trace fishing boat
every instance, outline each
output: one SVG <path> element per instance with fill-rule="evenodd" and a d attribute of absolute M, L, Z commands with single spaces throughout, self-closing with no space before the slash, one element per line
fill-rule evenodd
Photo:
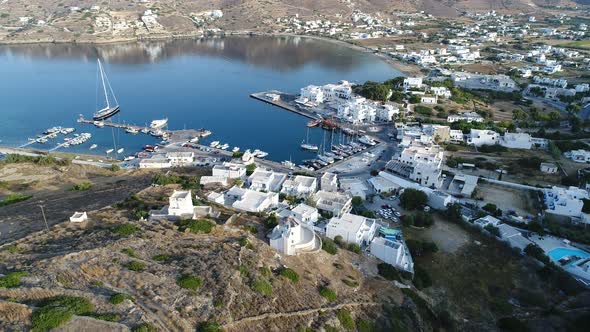
<path fill-rule="evenodd" d="M 97 60 L 100 78 L 106 104 L 103 108 L 98 110 L 93 116 L 93 120 L 98 121 L 106 120 L 111 117 L 120 112 L 120 108 L 117 101 L 112 88 L 108 79 L 105 72 L 100 59 Z M 114 101 L 114 105 L 111 105 L 108 92 L 109 90 Z M 107 89 L 108 85 L 108 91 Z"/>
<path fill-rule="evenodd" d="M 322 121 L 318 119 L 314 120 L 312 120 L 307 123 L 307 127 L 309 128 L 313 127 L 317 127 L 318 125 L 322 123 Z"/>
<path fill-rule="evenodd" d="M 89 149 L 92 150 L 97 148 L 98 147 L 97 144 L 92 144 Z"/>
<path fill-rule="evenodd" d="M 322 119 L 322 128 L 327 129 L 331 129 L 336 128 L 339 126 L 333 121 L 328 119 L 324 119 L 323 121 Z"/>
<path fill-rule="evenodd" d="M 168 120 L 166 117 L 165 119 L 155 120 L 152 121 L 150 125 L 150 128 L 154 129 L 158 129 L 163 127 L 167 125 L 168 121 Z"/>

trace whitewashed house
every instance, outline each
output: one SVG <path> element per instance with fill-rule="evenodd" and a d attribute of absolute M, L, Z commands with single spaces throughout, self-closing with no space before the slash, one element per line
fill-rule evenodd
<path fill-rule="evenodd" d="M 582 218 L 582 211 L 584 204 L 582 200 L 585 199 L 589 199 L 589 195 L 587 191 L 573 186 L 566 188 L 554 186 L 550 189 L 545 189 L 544 196 L 546 212 L 555 215 L 564 216 L 574 218 Z"/>
<path fill-rule="evenodd" d="M 246 167 L 244 164 L 225 162 L 220 165 L 215 165 L 212 169 L 212 176 L 202 176 L 200 179 L 200 184 L 204 185 L 212 183 L 220 183 L 224 185 L 228 184 L 230 179 L 244 179 L 246 176 Z"/>
<path fill-rule="evenodd" d="M 499 134 L 491 130 L 485 130 L 471 129 L 469 137 L 466 144 L 477 146 L 488 145 L 494 145 L 499 143 L 499 138 L 500 138 Z"/>
<path fill-rule="evenodd" d="M 540 171 L 543 173 L 550 174 L 554 174 L 558 172 L 558 168 L 556 164 L 544 162 L 540 164 Z"/>
<path fill-rule="evenodd" d="M 279 223 L 272 231 L 269 235 L 270 243 L 271 247 L 278 251 L 279 253 L 290 256 L 306 253 L 318 252 L 321 248 L 321 244 L 320 240 L 316 235 L 313 229 L 305 224 L 293 218 L 288 218 L 280 221 Z"/>
<path fill-rule="evenodd" d="M 194 152 L 167 152 L 166 157 L 170 162 L 172 166 L 184 166 L 192 164 L 194 161 Z"/>
<path fill-rule="evenodd" d="M 438 97 L 449 98 L 453 95 L 452 94 L 450 90 L 448 88 L 444 87 L 431 87 L 430 89 L 433 94 Z"/>
<path fill-rule="evenodd" d="M 301 198 L 309 197 L 317 191 L 317 178 L 313 177 L 298 175 L 284 181 L 280 192 L 286 195 Z"/>
<path fill-rule="evenodd" d="M 374 237 L 377 229 L 377 225 L 376 220 L 348 213 L 344 213 L 341 217 L 332 217 L 326 227 L 326 236 L 331 239 L 333 239 L 337 236 L 341 236 L 344 242 L 349 243 L 355 243 L 359 245 L 368 245 Z"/>
<path fill-rule="evenodd" d="M 420 102 L 426 104 L 436 104 L 437 102 L 437 96 L 424 95 L 422 96 L 421 97 Z"/>
<path fill-rule="evenodd" d="M 149 212 L 149 220 L 156 221 L 166 219 L 170 220 L 189 219 L 196 219 L 200 217 L 210 216 L 215 217 L 219 215 L 209 206 L 193 206 L 192 195 L 191 190 L 185 191 L 177 191 L 175 190 L 169 198 L 169 205 L 159 210 L 153 210 Z"/>
<path fill-rule="evenodd" d="M 268 170 L 257 168 L 248 178 L 247 182 L 251 190 L 262 191 L 270 191 L 277 192 L 280 190 L 283 183 L 286 180 L 287 176 L 285 173 L 275 172 L 271 170 Z"/>
<path fill-rule="evenodd" d="M 383 237 L 376 237 L 371 241 L 370 248 L 371 254 L 384 262 L 404 271 L 413 272 L 413 261 L 409 251 L 402 240 L 396 239 L 387 239 Z"/>
<path fill-rule="evenodd" d="M 447 118 L 447 122 L 451 123 L 459 121 L 465 121 L 469 123 L 474 122 L 482 122 L 485 120 L 482 116 L 475 112 L 463 112 L 465 113 L 453 114 L 449 115 Z"/>
<path fill-rule="evenodd" d="M 335 192 L 330 192 L 321 190 L 314 194 L 312 198 L 316 205 L 316 208 L 320 211 L 326 212 L 332 215 L 337 217 L 341 215 L 350 211 L 352 207 L 352 198 L 348 195 L 343 193 Z"/>
<path fill-rule="evenodd" d="M 337 174 L 333 173 L 325 172 L 322 176 L 320 180 L 320 190 L 330 192 L 334 192 L 338 191 L 338 178 Z"/>
<path fill-rule="evenodd" d="M 403 80 L 403 87 L 406 91 L 410 89 L 418 89 L 422 88 L 423 84 L 423 79 L 420 77 L 409 77 Z"/>
<path fill-rule="evenodd" d="M 324 102 L 324 93 L 321 87 L 313 85 L 308 86 L 301 89 L 300 97 L 295 101 L 302 104 L 308 104 L 318 105 Z"/>
<path fill-rule="evenodd" d="M 279 194 L 272 192 L 261 192 L 253 190 L 241 188 L 234 186 L 226 192 L 224 194 L 213 192 L 208 195 L 207 199 L 215 203 L 220 204 L 244 211 L 251 212 L 262 212 L 268 210 L 277 206 L 279 202 Z"/>
<path fill-rule="evenodd" d="M 582 163 L 589 163 L 590 161 L 590 151 L 580 149 L 578 150 L 572 150 L 568 152 L 565 153 L 565 156 L 571 159 L 572 161 Z"/>
<path fill-rule="evenodd" d="M 526 133 L 510 133 L 506 132 L 503 137 L 500 138 L 499 144 L 505 147 L 513 149 L 531 149 L 533 145 L 531 135 Z"/>

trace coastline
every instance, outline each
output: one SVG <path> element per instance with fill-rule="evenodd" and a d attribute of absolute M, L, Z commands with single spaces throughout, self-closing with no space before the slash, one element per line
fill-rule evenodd
<path fill-rule="evenodd" d="M 306 38 L 335 44 L 366 53 L 371 53 L 398 71 L 403 75 L 410 76 L 414 76 L 420 73 L 420 67 L 413 65 L 404 63 L 394 59 L 382 52 L 371 49 L 372 48 L 357 45 L 349 41 L 330 38 L 323 36 L 306 35 L 285 33 L 272 33 L 249 31 L 239 31 L 225 31 L 220 34 L 212 34 L 206 35 L 201 32 L 193 33 L 166 35 L 153 35 L 126 37 L 111 39 L 81 40 L 73 38 L 69 39 L 55 39 L 51 38 L 34 40 L 14 40 L 8 41 L 4 40 L 0 40 L 0 46 L 36 45 L 39 44 L 69 44 L 92 45 L 97 45 L 120 44 L 147 41 L 158 41 L 177 40 L 199 38 L 234 36 L 260 36 L 283 37 L 295 37 Z"/>

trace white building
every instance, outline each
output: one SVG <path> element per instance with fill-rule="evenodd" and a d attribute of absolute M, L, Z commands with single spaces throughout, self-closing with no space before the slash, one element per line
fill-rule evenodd
<path fill-rule="evenodd" d="M 500 138 L 499 144 L 505 147 L 515 149 L 532 149 L 533 143 L 530 134 L 524 133 L 510 133 L 506 132 L 503 137 Z"/>
<path fill-rule="evenodd" d="M 376 108 L 376 120 L 384 122 L 389 122 L 393 121 L 394 117 L 394 116 L 399 115 L 400 112 L 399 107 L 389 104 L 385 104 Z"/>
<path fill-rule="evenodd" d="M 153 155 L 152 157 L 143 159 L 139 162 L 139 168 L 142 169 L 155 169 L 168 168 L 172 167 L 172 164 L 170 160 L 160 155 Z"/>
<path fill-rule="evenodd" d="M 407 90 L 415 88 L 418 89 L 422 88 L 423 84 L 423 81 L 421 77 L 409 77 L 405 79 L 404 78 L 403 85 L 404 90 Z"/>
<path fill-rule="evenodd" d="M 540 164 L 540 171 L 547 174 L 554 174 L 558 172 L 558 166 L 552 163 L 546 163 L 544 162 Z"/>
<path fill-rule="evenodd" d="M 244 179 L 246 176 L 246 167 L 244 164 L 225 162 L 220 165 L 215 165 L 212 170 L 212 176 L 202 176 L 200 179 L 200 184 L 204 185 L 212 183 L 219 183 L 224 185 L 228 184 L 230 179 Z"/>
<path fill-rule="evenodd" d="M 312 85 L 307 86 L 301 89 L 300 97 L 295 101 L 303 104 L 308 104 L 318 105 L 324 102 L 324 94 L 322 88 L 318 86 Z"/>
<path fill-rule="evenodd" d="M 338 178 L 337 174 L 325 172 L 322 176 L 320 180 L 320 190 L 330 192 L 334 192 L 338 191 Z"/>
<path fill-rule="evenodd" d="M 589 199 L 588 191 L 573 186 L 568 188 L 558 187 L 555 186 L 550 189 L 545 189 L 544 196 L 546 209 L 545 211 L 551 214 L 575 218 L 582 218 L 582 211 L 584 204 L 582 199 Z"/>
<path fill-rule="evenodd" d="M 315 193 L 317 189 L 317 178 L 313 177 L 298 175 L 292 178 L 285 180 L 282 186 L 281 193 L 286 195 L 295 197 L 299 198 L 303 198 L 308 197 Z"/>
<path fill-rule="evenodd" d="M 219 215 L 209 206 L 193 206 L 192 195 L 191 190 L 185 191 L 177 191 L 175 190 L 169 198 L 169 205 L 164 207 L 160 210 L 153 210 L 149 212 L 149 220 L 154 221 L 165 219 L 173 220 L 186 219 L 195 219 L 207 216 L 215 217 Z"/>
<path fill-rule="evenodd" d="M 437 98 L 436 96 L 432 96 L 424 95 L 422 96 L 421 97 L 420 102 L 426 104 L 436 104 L 437 102 Z"/>
<path fill-rule="evenodd" d="M 208 195 L 207 199 L 215 203 L 220 204 L 244 211 L 251 212 L 262 212 L 277 206 L 279 202 L 279 194 L 272 192 L 265 193 L 253 190 L 240 188 L 235 186 L 222 194 L 213 192 Z"/>
<path fill-rule="evenodd" d="M 249 176 L 247 181 L 250 189 L 258 191 L 270 191 L 277 192 L 280 190 L 283 183 L 286 179 L 287 175 L 284 173 L 274 172 L 274 171 L 257 168 L 253 173 Z"/>
<path fill-rule="evenodd" d="M 430 89 L 433 94 L 438 97 L 449 98 L 453 95 L 452 94 L 450 90 L 448 88 L 444 87 L 431 87 Z"/>
<path fill-rule="evenodd" d="M 436 145 L 426 146 L 413 145 L 404 149 L 397 160 L 393 160 L 388 163 L 385 168 L 393 174 L 397 174 L 414 181 L 425 187 L 439 188 L 442 184 L 442 165 L 444 153 L 441 147 Z"/>
<path fill-rule="evenodd" d="M 370 253 L 377 258 L 399 269 L 404 270 L 409 272 L 413 272 L 413 261 L 410 253 L 403 241 L 395 239 L 387 239 L 383 237 L 376 237 L 371 241 L 370 248 Z"/>
<path fill-rule="evenodd" d="M 331 239 L 333 239 L 337 236 L 341 236 L 344 242 L 349 243 L 355 243 L 359 245 L 368 245 L 374 237 L 377 229 L 377 224 L 375 219 L 371 219 L 361 216 L 346 213 L 339 217 L 332 217 L 326 227 L 326 236 Z"/>
<path fill-rule="evenodd" d="M 270 240 L 270 244 L 272 248 L 285 255 L 297 255 L 303 253 L 307 253 L 318 252 L 321 248 L 321 242 L 312 228 L 293 218 L 288 218 L 281 221 L 272 231 L 269 236 Z"/>
<path fill-rule="evenodd" d="M 471 129 L 469 137 L 466 144 L 477 146 L 478 147 L 484 145 L 491 145 L 498 144 L 500 138 L 499 134 L 491 130 L 485 130 Z"/>
<path fill-rule="evenodd" d="M 484 118 L 482 116 L 475 112 L 464 112 L 466 113 L 453 114 L 448 116 L 447 118 L 447 122 L 451 123 L 459 121 L 465 121 L 469 123 L 474 122 L 483 122 Z"/>
<path fill-rule="evenodd" d="M 192 164 L 194 161 L 194 152 L 167 152 L 166 157 L 170 162 L 172 166 L 184 166 Z"/>
<path fill-rule="evenodd" d="M 85 212 L 76 212 L 69 218 L 70 222 L 72 222 L 77 223 L 87 221 L 88 219 L 87 213 Z"/>
<path fill-rule="evenodd" d="M 565 156 L 571 159 L 572 161 L 582 163 L 586 163 L 590 162 L 590 151 L 579 149 L 581 150 L 572 150 L 568 152 L 565 153 Z"/>
<path fill-rule="evenodd" d="M 352 198 L 348 195 L 343 193 L 335 192 L 331 192 L 320 190 L 313 196 L 313 200 L 315 203 L 318 210 L 329 213 L 333 216 L 337 217 L 341 215 L 350 211 L 352 207 Z"/>

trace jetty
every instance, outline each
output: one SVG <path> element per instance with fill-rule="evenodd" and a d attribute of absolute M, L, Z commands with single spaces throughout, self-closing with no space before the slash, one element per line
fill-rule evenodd
<path fill-rule="evenodd" d="M 313 120 L 322 120 L 322 117 L 312 111 L 304 109 L 300 105 L 295 102 L 296 96 L 294 95 L 275 90 L 270 90 L 272 91 L 254 93 L 250 95 L 250 97 L 264 102 L 269 104 L 303 116 Z"/>

